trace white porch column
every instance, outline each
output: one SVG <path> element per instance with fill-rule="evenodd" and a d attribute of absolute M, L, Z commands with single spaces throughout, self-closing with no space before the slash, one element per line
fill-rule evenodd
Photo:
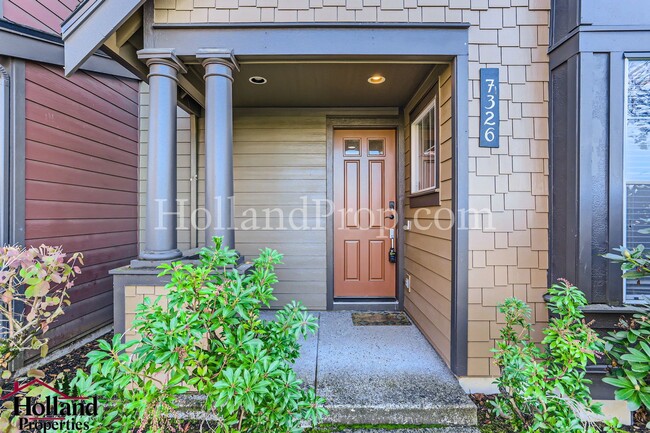
<path fill-rule="evenodd" d="M 148 126 L 149 136 L 147 157 L 145 250 L 140 253 L 140 258 L 146 260 L 168 260 L 181 257 L 181 253 L 177 248 L 177 86 L 177 77 L 179 72 L 183 73 L 187 72 L 183 64 L 176 56 L 173 49 L 145 49 L 138 51 L 138 57 L 145 60 L 150 72 L 148 76 L 150 96 Z"/>
<path fill-rule="evenodd" d="M 214 246 L 213 237 L 218 236 L 223 237 L 223 245 L 230 248 L 235 249 L 235 240 L 233 210 L 234 189 L 233 184 L 233 130 L 232 93 L 233 71 L 239 67 L 231 50 L 217 49 L 202 49 L 197 52 L 197 58 L 202 59 L 205 70 L 205 82 L 206 86 L 205 95 L 205 149 L 206 157 L 205 168 L 206 172 L 205 199 L 207 217 L 210 223 L 205 231 L 206 241 L 206 246 Z"/>

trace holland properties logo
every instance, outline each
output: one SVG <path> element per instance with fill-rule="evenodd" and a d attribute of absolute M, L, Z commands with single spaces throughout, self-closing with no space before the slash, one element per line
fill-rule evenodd
<path fill-rule="evenodd" d="M 89 422 L 83 420 L 97 415 L 98 403 L 97 397 L 70 396 L 47 383 L 38 379 L 34 379 L 22 385 L 15 381 L 13 391 L 1 397 L 0 400 L 12 402 L 11 409 L 13 417 L 18 419 L 18 428 L 22 431 L 50 432 L 65 431 L 87 431 L 89 427 Z M 42 390 L 41 395 L 34 396 L 29 395 L 29 391 L 36 387 Z"/>

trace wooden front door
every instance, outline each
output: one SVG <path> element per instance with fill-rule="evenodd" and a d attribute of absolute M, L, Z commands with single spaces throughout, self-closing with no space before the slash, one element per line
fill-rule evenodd
<path fill-rule="evenodd" d="M 389 251 L 391 246 L 390 229 L 395 228 L 397 219 L 396 208 L 396 130 L 334 130 L 334 157 L 333 177 L 334 189 L 334 297 L 396 297 L 396 264 L 389 262 Z"/>

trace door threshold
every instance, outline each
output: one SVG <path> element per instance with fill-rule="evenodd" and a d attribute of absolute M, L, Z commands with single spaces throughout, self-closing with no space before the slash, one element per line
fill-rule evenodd
<path fill-rule="evenodd" d="M 375 298 L 373 299 L 353 298 L 347 299 L 334 299 L 332 306 L 332 311 L 400 311 L 399 302 L 395 299 L 387 299 Z"/>

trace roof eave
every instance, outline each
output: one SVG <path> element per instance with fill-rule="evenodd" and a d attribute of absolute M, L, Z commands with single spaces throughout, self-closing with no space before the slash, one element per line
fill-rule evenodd
<path fill-rule="evenodd" d="M 62 34 L 65 50 L 65 76 L 70 76 L 107 41 L 112 34 L 133 14 L 144 4 L 146 0 L 87 0 L 79 6 L 62 26 Z"/>

